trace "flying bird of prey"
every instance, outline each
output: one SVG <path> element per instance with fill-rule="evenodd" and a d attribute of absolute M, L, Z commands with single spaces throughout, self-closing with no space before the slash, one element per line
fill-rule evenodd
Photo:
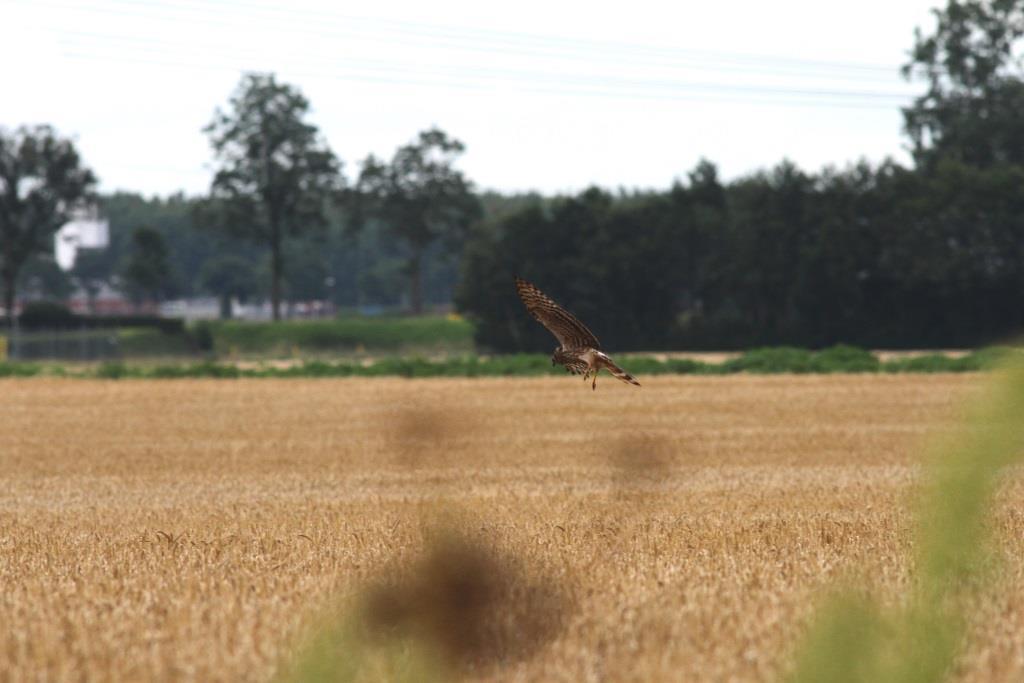
<path fill-rule="evenodd" d="M 598 373 L 603 367 L 620 380 L 638 386 L 639 382 L 630 374 L 614 363 L 611 358 L 600 350 L 600 343 L 594 334 L 574 316 L 552 300 L 531 283 L 516 277 L 515 282 L 519 296 L 532 316 L 551 332 L 561 345 L 553 352 L 552 364 L 558 363 L 564 365 L 570 373 L 583 375 L 584 381 L 593 376 L 592 388 L 596 391 L 596 382 Z"/>

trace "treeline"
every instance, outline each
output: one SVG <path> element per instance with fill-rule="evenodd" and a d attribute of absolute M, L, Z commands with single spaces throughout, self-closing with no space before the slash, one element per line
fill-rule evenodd
<path fill-rule="evenodd" d="M 841 342 L 879 348 L 970 346 L 1001 340 L 1024 326 L 1024 167 L 1013 165 L 979 168 L 946 160 L 927 173 L 889 163 L 806 174 L 790 163 L 723 185 L 711 163 L 704 162 L 667 192 L 616 196 L 595 188 L 574 197 L 536 205 L 488 225 L 467 245 L 457 304 L 476 321 L 479 344 L 502 351 L 551 349 L 554 339 L 523 312 L 511 283 L 514 274 L 529 279 L 583 319 L 608 347 L 633 350 L 669 348 L 731 348 L 784 344 L 819 348 Z"/>
<path fill-rule="evenodd" d="M 428 305 L 450 304 L 458 282 L 455 304 L 476 323 L 478 344 L 497 351 L 549 350 L 554 340 L 524 313 L 511 284 L 514 274 L 528 278 L 586 321 L 609 348 L 738 348 L 779 343 L 820 348 L 836 343 L 892 348 L 967 346 L 996 342 L 1024 328 L 1024 166 L 1010 164 L 982 168 L 948 160 L 927 171 L 886 163 L 808 174 L 789 164 L 724 184 L 710 162 L 705 161 L 666 192 L 614 194 L 598 189 L 563 198 L 481 196 L 484 216 L 457 250 L 433 244 L 424 260 L 424 297 Z M 100 197 L 102 211 L 111 224 L 111 246 L 81 260 L 101 281 L 116 278 L 131 250 L 131 235 L 140 224 L 152 227 L 166 242 L 171 273 L 165 295 L 183 297 L 231 293 L 256 300 L 268 298 L 267 256 L 263 248 L 195 225 L 196 198 L 146 199 L 130 193 Z M 341 307 L 400 307 L 408 302 L 405 246 L 388 239 L 373 223 L 357 234 L 347 228 L 344 211 L 332 211 L 325 229 L 286 239 L 285 300 L 329 300 Z M 29 288 L 46 288 L 59 299 L 81 268 L 66 275 L 36 265 L 23 271 Z"/>

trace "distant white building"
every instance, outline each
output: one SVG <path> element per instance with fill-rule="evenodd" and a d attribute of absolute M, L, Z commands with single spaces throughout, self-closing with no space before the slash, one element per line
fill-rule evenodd
<path fill-rule="evenodd" d="M 220 303 L 218 299 L 213 297 L 199 297 L 191 299 L 180 299 L 165 301 L 159 304 L 158 309 L 161 316 L 182 318 L 188 321 L 217 319 L 220 314 Z"/>
<path fill-rule="evenodd" d="M 100 218 L 93 211 L 82 215 L 61 227 L 55 236 L 55 259 L 61 269 L 67 271 L 73 267 L 78 248 L 106 248 L 109 244 L 109 221 Z"/>

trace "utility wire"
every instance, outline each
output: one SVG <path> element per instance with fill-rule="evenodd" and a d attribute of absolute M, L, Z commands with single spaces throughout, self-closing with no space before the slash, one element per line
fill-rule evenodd
<path fill-rule="evenodd" d="M 852 90 L 786 83 L 772 85 L 697 81 L 679 78 L 620 75 L 621 68 L 611 72 L 577 73 L 555 72 L 549 68 L 530 70 L 472 64 L 431 64 L 421 60 L 412 64 L 385 60 L 338 58 L 332 55 L 314 53 L 307 48 L 282 58 L 283 66 L 293 73 L 295 63 L 305 75 L 381 85 L 435 86 L 480 91 L 510 87 L 519 91 L 567 96 L 743 102 L 853 108 L 891 108 L 912 99 L 912 93 L 874 90 Z M 123 63 L 141 63 L 178 68 L 250 70 L 253 60 L 265 62 L 269 51 L 241 46 L 179 41 L 69 29 L 61 31 L 67 54 L 75 58 Z M 222 13 L 232 8 L 293 16 L 292 12 L 261 4 L 232 0 L 198 3 L 183 0 L 173 5 L 158 0 L 110 1 L 116 7 L 37 1 L 32 4 L 85 12 L 100 12 L 139 19 L 156 17 L 193 26 L 232 28 L 237 35 L 238 21 L 225 21 Z M 478 48 L 480 35 L 514 46 L 510 50 L 517 56 L 538 57 L 525 48 L 534 43 L 591 50 L 602 48 L 664 52 L 668 49 L 573 39 L 561 39 L 485 29 L 472 36 L 461 29 L 404 21 L 357 18 L 315 9 L 302 15 L 334 19 L 395 27 L 401 33 L 453 36 L 461 41 L 455 49 L 482 49 L 493 54 L 497 47 Z M 814 72 L 823 67 L 840 69 L 833 81 L 850 78 L 843 68 L 877 70 L 884 67 L 766 57 L 771 62 L 765 67 L 717 62 L 698 65 L 697 71 L 734 70 L 767 73 L 783 77 L 800 75 L 786 70 L 796 64 L 813 67 L 807 75 L 817 79 L 826 75 Z M 320 37 L 366 39 L 366 31 L 340 30 L 314 30 Z M 718 53 L 716 58 L 747 60 L 761 57 Z M 214 59 L 204 58 L 200 65 L 188 61 L 189 57 L 200 58 L 196 50 L 204 50 Z M 693 56 L 694 51 L 672 50 L 668 54 Z M 677 62 L 676 69 L 689 63 Z M 586 57 L 578 51 L 572 56 Z M 196 11 L 207 14 L 197 18 Z M 192 13 L 183 17 L 181 10 Z"/>
<path fill-rule="evenodd" d="M 684 92 L 662 93 L 654 91 L 634 91 L 585 88 L 544 87 L 525 83 L 512 83 L 511 87 L 518 91 L 565 97 L 583 96 L 620 100 L 678 100 L 700 102 L 714 102 L 845 108 L 858 109 L 892 109 L 896 102 L 883 102 L 804 99 L 784 98 L 767 92 L 764 97 L 730 95 L 728 91 L 715 93 L 700 94 Z M 362 74 L 357 72 L 292 71 L 297 76 L 366 83 L 373 85 L 400 85 L 420 87 L 438 86 L 474 91 L 493 90 L 494 86 L 471 82 L 448 79 L 425 80 Z M 215 70 L 242 73 L 247 70 L 236 65 L 212 62 L 190 63 L 167 58 L 131 58 L 130 63 L 206 71 Z M 123 55 L 68 51 L 67 56 L 95 61 L 127 63 Z"/>
<path fill-rule="evenodd" d="M 33 5 L 80 12 L 103 13 L 140 19 L 152 18 L 205 27 L 220 26 L 235 32 L 243 25 L 254 25 L 277 33 L 290 32 L 336 39 L 353 39 L 409 45 L 409 38 L 419 38 L 414 43 L 431 47 L 517 56 L 537 57 L 542 56 L 590 60 L 617 61 L 624 57 L 633 60 L 641 56 L 645 65 L 658 64 L 667 66 L 684 64 L 696 67 L 824 77 L 874 80 L 883 76 L 896 76 L 896 68 L 880 65 L 828 62 L 776 56 L 713 52 L 564 38 L 556 38 L 501 32 L 485 29 L 468 31 L 402 21 L 359 18 L 313 10 L 300 16 L 342 17 L 344 21 L 295 22 L 295 11 L 239 2 L 197 3 L 180 2 L 173 5 L 163 2 L 135 0 L 127 4 L 118 0 L 109 0 L 115 6 L 77 3 L 73 5 L 35 0 Z M 259 14 L 225 15 L 223 9 L 216 15 L 216 6 L 227 4 L 233 7 L 282 14 L 278 20 L 264 15 L 271 23 L 261 23 Z M 361 29 L 352 24 L 385 26 L 385 32 Z M 544 47 L 549 52 L 538 52 L 538 47 Z"/>
<path fill-rule="evenodd" d="M 269 51 L 265 48 L 249 48 L 235 44 L 230 46 L 223 44 L 198 43 L 194 41 L 169 41 L 164 39 L 76 30 L 63 30 L 62 35 L 80 38 L 84 42 L 91 39 L 106 44 L 117 42 L 129 43 L 139 45 L 163 45 L 211 50 L 235 55 L 246 52 L 266 56 Z M 786 77 L 794 75 L 768 68 L 742 67 L 703 64 L 685 67 L 683 71 L 709 72 L 715 75 L 719 72 L 753 73 Z M 307 60 L 312 57 L 325 60 L 338 60 L 337 51 L 332 54 L 321 52 L 317 54 L 306 48 L 300 53 L 289 52 L 288 59 Z M 432 65 L 440 69 L 468 68 L 463 65 L 442 64 Z M 826 77 L 818 74 L 808 74 L 813 79 L 821 79 Z M 422 68 L 429 65 L 420 59 L 416 64 Z M 546 65 L 541 73 L 551 73 L 551 67 Z M 865 79 L 851 79 L 856 83 L 864 82 Z M 890 93 L 901 96 L 905 93 Z M 385 63 L 381 60 L 374 60 L 378 63 Z M 833 83 L 838 79 L 829 78 Z M 479 67 L 467 67 L 472 70 Z M 371 61 L 363 59 L 359 61 Z"/>
<path fill-rule="evenodd" d="M 343 22 L 349 28 L 353 22 L 375 24 L 408 34 L 468 40 L 491 47 L 498 42 L 530 47 L 550 47 L 582 49 L 594 52 L 625 51 L 643 54 L 706 59 L 713 58 L 764 63 L 786 64 L 799 67 L 821 67 L 833 70 L 842 69 L 893 74 L 896 68 L 888 65 L 826 61 L 776 55 L 762 55 L 727 52 L 714 52 L 680 48 L 675 46 L 650 45 L 563 37 L 494 30 L 486 28 L 454 27 L 401 20 L 361 17 L 316 9 L 301 11 L 302 16 L 314 16 Z M 281 20 L 294 19 L 295 10 L 272 5 L 234 0 L 176 0 L 173 5 L 161 0 L 107 0 L 116 4 L 144 5 L 160 8 L 193 8 L 208 11 L 213 7 L 232 7 L 243 10 L 277 14 Z"/>
<path fill-rule="evenodd" d="M 637 90 L 722 93 L 728 94 L 836 98 L 901 102 L 912 96 L 907 93 L 713 83 L 671 79 L 627 78 L 611 75 L 577 75 L 458 65 L 429 65 L 413 68 L 401 63 L 376 60 L 313 57 L 298 62 L 337 71 L 353 71 L 394 74 L 419 82 L 438 78 L 459 79 L 465 83 L 479 81 L 482 86 L 493 86 L 495 81 L 569 87 L 596 87 L 611 91 L 631 92 Z M 205 49 L 218 58 L 238 57 L 241 52 L 264 58 L 266 52 L 251 48 L 226 48 L 221 45 L 177 42 L 92 34 L 85 34 L 85 41 L 70 41 L 70 46 L 78 55 L 115 56 L 130 61 L 123 49 L 114 47 L 112 43 L 128 44 L 134 52 L 173 58 L 180 53 L 196 55 L 196 49 Z M 94 38 L 101 39 L 102 43 L 89 42 Z M 106 55 L 103 50 L 117 50 Z"/>

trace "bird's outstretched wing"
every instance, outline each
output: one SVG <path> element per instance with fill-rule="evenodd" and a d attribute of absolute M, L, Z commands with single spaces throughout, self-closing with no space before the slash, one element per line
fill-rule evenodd
<path fill-rule="evenodd" d="M 515 281 L 518 294 L 531 314 L 555 336 L 564 348 L 600 348 L 600 343 L 594 334 L 574 316 L 552 300 L 531 283 L 516 277 Z"/>

